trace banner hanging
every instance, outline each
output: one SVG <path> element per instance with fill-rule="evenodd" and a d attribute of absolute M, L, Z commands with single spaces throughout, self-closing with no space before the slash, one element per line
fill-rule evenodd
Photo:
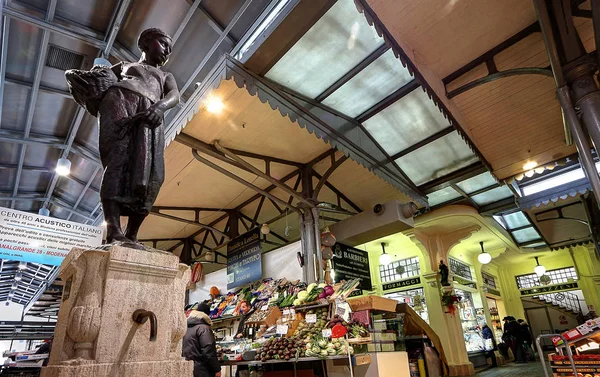
<path fill-rule="evenodd" d="M 227 290 L 244 285 L 262 278 L 262 249 L 260 239 L 260 230 L 257 228 L 235 238 L 228 243 L 227 248 Z"/>
<path fill-rule="evenodd" d="M 86 248 L 94 248 L 102 245 L 103 232 L 102 228 L 35 214 L 0 207 L 0 259 L 4 259 L 53 265 L 59 266 L 73 247 Z"/>

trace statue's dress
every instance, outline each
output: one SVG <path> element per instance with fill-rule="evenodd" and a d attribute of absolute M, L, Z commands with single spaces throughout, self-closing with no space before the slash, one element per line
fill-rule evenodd
<path fill-rule="evenodd" d="M 164 180 L 164 126 L 162 122 L 157 128 L 150 128 L 144 124 L 144 118 L 136 115 L 145 111 L 153 104 L 163 98 L 166 78 L 171 74 L 149 65 L 136 62 L 134 63 L 123 63 L 120 81 L 111 86 L 104 94 L 98 108 L 100 129 L 99 134 L 99 148 L 102 165 L 104 169 L 104 176 L 100 194 L 102 199 L 116 201 L 120 205 L 121 215 L 126 216 L 138 214 L 145 215 L 150 211 Z"/>

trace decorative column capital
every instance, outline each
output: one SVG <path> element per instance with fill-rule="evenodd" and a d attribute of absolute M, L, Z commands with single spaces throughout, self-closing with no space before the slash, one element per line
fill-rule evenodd
<path fill-rule="evenodd" d="M 444 233 L 430 233 L 417 229 L 414 232 L 411 236 L 418 240 L 415 244 L 421 244 L 424 248 L 430 260 L 432 270 L 437 272 L 438 266 L 438 261 L 443 260 L 447 265 L 447 258 L 450 250 L 462 241 L 469 238 L 473 234 L 481 230 L 481 225 L 472 225 L 470 226 Z"/>

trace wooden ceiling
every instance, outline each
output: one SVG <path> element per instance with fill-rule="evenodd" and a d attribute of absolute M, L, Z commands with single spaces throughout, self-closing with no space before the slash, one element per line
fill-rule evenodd
<path fill-rule="evenodd" d="M 539 75 L 519 75 L 490 82 L 469 90 L 450 99 L 452 111 L 479 150 L 490 164 L 498 178 L 504 179 L 522 172 L 524 163 L 531 161 L 543 164 L 574 153 L 576 148 L 566 144 L 561 112 L 556 98 L 554 81 L 551 77 Z M 398 42 L 413 58 L 417 67 L 427 73 L 426 78 L 433 87 L 441 87 L 441 80 L 530 25 L 537 21 L 533 2 L 520 0 L 426 0 L 415 2 L 388 0 L 366 0 Z M 536 32 L 496 55 L 494 61 L 499 71 L 523 67 L 547 67 L 549 64 L 541 34 Z M 574 18 L 577 29 L 588 52 L 594 49 L 592 21 L 584 18 Z M 488 74 L 484 63 L 451 82 L 446 89 L 448 91 Z"/>

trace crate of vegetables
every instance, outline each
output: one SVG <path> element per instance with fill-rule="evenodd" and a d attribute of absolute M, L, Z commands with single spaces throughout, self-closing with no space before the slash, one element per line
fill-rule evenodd
<path fill-rule="evenodd" d="M 282 313 L 278 307 L 274 306 L 267 309 L 268 310 L 257 309 L 254 313 L 250 315 L 245 324 L 248 325 L 265 325 L 269 327 L 275 324 L 282 315 Z"/>

